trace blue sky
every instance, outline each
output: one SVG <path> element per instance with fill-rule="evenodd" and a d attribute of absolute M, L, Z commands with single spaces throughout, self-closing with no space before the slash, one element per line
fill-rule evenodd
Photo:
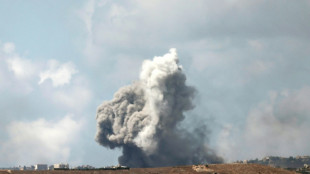
<path fill-rule="evenodd" d="M 83 1 L 10 1 L 0 0 L 0 157 L 0 166 L 27 165 L 39 163 L 52 163 L 67 162 L 73 165 L 87 164 L 98 166 L 116 164 L 121 149 L 110 150 L 97 144 L 94 140 L 96 129 L 95 115 L 97 106 L 105 100 L 111 100 L 117 89 L 138 79 L 142 61 L 167 53 L 170 48 L 176 48 L 182 66 L 187 76 L 188 84 L 197 87 L 198 94 L 195 100 L 196 108 L 188 113 L 184 126 L 188 126 L 192 121 L 199 120 L 210 126 L 209 144 L 228 161 L 258 158 L 268 155 L 293 156 L 300 155 L 310 155 L 310 141 L 304 136 L 310 134 L 310 81 L 309 77 L 310 69 L 310 2 L 305 0 L 295 1 L 253 1 L 237 0 L 211 1 L 101 1 L 97 0 Z"/>

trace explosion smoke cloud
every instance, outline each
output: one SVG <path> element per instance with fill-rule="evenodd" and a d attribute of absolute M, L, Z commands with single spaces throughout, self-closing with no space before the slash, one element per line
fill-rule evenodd
<path fill-rule="evenodd" d="M 197 127 L 193 133 L 179 127 L 179 123 L 185 118 L 183 112 L 194 108 L 192 101 L 195 93 L 195 88 L 186 85 L 186 77 L 182 70 L 182 66 L 178 65 L 178 59 L 176 49 L 170 49 L 170 52 L 161 57 L 156 57 L 152 60 L 145 60 L 143 63 L 139 81 L 118 90 L 115 94 L 113 100 L 105 102 L 98 107 L 97 114 L 97 131 L 96 140 L 99 144 L 111 148 L 121 147 L 123 151 L 123 155 L 119 157 L 119 164 L 134 167 L 148 167 L 161 166 L 180 165 L 205 162 L 214 163 L 222 162 L 222 158 L 218 157 L 206 144 L 206 132 L 204 128 Z"/>

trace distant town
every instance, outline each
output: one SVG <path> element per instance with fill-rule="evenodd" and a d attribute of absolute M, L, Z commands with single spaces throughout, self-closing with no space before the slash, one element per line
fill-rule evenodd
<path fill-rule="evenodd" d="M 252 160 L 236 161 L 236 163 L 255 164 L 260 164 L 269 166 L 277 168 L 281 168 L 293 171 L 295 171 L 298 173 L 310 173 L 310 156 L 304 156 L 288 157 L 268 156 L 261 159 L 262 160 L 256 159 Z"/>
<path fill-rule="evenodd" d="M 310 156 L 305 156 L 287 157 L 269 156 L 268 156 L 259 160 L 259 159 L 250 160 L 238 161 L 235 162 L 239 163 L 250 163 L 267 165 L 269 166 L 281 168 L 299 168 L 304 166 L 304 164 L 310 165 Z"/>
<path fill-rule="evenodd" d="M 61 163 L 57 164 L 50 165 L 46 164 L 39 164 L 27 166 L 10 167 L 6 168 L 0 168 L 0 170 L 11 170 L 34 171 L 54 170 L 116 170 L 129 169 L 129 167 L 125 166 L 120 166 L 122 165 L 104 167 L 100 168 L 96 168 L 92 166 L 88 165 L 83 165 L 71 168 L 70 169 L 69 164 Z"/>
<path fill-rule="evenodd" d="M 0 169 L 13 170 L 55 170 L 60 169 L 64 170 L 69 169 L 69 164 L 60 163 L 60 164 L 49 165 L 47 164 L 39 164 L 28 166 L 8 167 L 10 168 L 2 168 Z M 86 166 L 77 166 L 80 167 L 86 167 L 84 168 L 91 167 L 92 169 L 92 166 L 88 166 L 88 165 Z"/>

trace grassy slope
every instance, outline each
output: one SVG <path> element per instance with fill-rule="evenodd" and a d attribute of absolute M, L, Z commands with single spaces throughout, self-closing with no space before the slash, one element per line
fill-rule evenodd
<path fill-rule="evenodd" d="M 192 166 L 179 166 L 175 167 L 171 167 L 149 168 L 133 168 L 129 170 L 118 170 L 114 171 L 112 170 L 90 171 L 11 171 L 11 173 L 4 171 L 0 171 L 0 174 L 142 174 L 146 173 L 151 174 L 167 174 L 165 173 L 174 174 L 193 174 L 198 172 L 192 170 Z M 209 165 L 209 169 L 213 170 L 213 172 L 199 172 L 200 174 L 206 173 L 229 174 L 294 174 L 294 172 L 262 165 L 256 164 L 217 164 L 215 165 Z"/>

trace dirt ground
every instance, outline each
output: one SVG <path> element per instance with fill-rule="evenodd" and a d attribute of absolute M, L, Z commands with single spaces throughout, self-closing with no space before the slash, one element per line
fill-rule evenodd
<path fill-rule="evenodd" d="M 210 165 L 203 170 L 197 170 L 197 166 L 182 166 L 170 167 L 148 168 L 132 168 L 129 170 L 105 170 L 83 171 L 26 171 L 10 171 L 4 170 L 0 171 L 0 174 L 297 174 L 294 172 L 288 171 L 283 169 L 275 168 L 267 166 L 256 164 L 217 164 L 213 165 Z"/>
<path fill-rule="evenodd" d="M 209 168 L 213 169 L 218 174 L 297 174 L 294 172 L 278 168 L 271 167 L 263 165 L 255 164 L 219 164 L 215 165 L 209 165 Z"/>

